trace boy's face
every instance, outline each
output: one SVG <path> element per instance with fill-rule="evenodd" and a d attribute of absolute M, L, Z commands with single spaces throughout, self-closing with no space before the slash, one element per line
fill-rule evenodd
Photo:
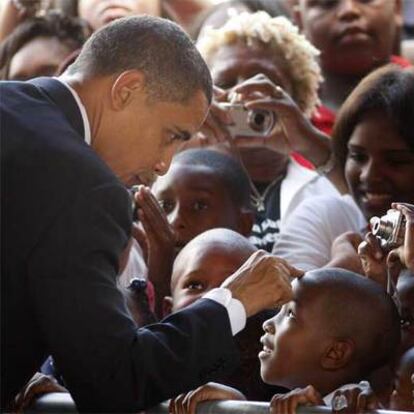
<path fill-rule="evenodd" d="M 302 387 L 312 383 L 310 375 L 316 375 L 319 368 L 319 360 L 326 347 L 327 336 L 323 328 L 321 318 L 323 314 L 321 302 L 317 300 L 316 290 L 307 288 L 306 275 L 302 278 L 292 282 L 294 299 L 285 305 L 277 315 L 263 324 L 265 334 L 261 339 L 264 348 L 259 354 L 261 366 L 261 376 L 264 382 L 289 388 Z"/>
<path fill-rule="evenodd" d="M 172 311 L 176 311 L 184 308 L 198 299 L 205 293 L 214 288 L 219 287 L 224 280 L 238 269 L 248 258 L 251 252 L 236 251 L 236 249 L 225 250 L 221 245 L 210 244 L 202 246 L 199 244 L 188 250 L 182 252 L 175 262 L 172 277 Z"/>
<path fill-rule="evenodd" d="M 397 26 L 401 18 L 401 0 L 299 0 L 299 6 L 296 16 L 305 34 L 309 39 L 321 52 L 321 64 L 325 71 L 341 75 L 364 75 L 381 64 L 389 61 L 397 33 Z"/>
<path fill-rule="evenodd" d="M 239 231 L 239 225 L 240 207 L 235 205 L 227 190 L 215 172 L 208 167 L 187 165 L 178 163 L 173 163 L 166 175 L 158 178 L 152 187 L 152 191 L 167 215 L 168 220 L 176 235 L 177 248 L 181 248 L 200 233 L 213 228 L 222 227 Z"/>

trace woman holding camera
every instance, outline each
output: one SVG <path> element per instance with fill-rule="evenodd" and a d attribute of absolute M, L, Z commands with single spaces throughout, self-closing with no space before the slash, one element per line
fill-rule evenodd
<path fill-rule="evenodd" d="M 228 122 L 223 121 L 223 115 L 216 112 L 217 116 L 210 116 L 213 125 L 205 131 L 205 143 L 210 144 L 224 141 L 232 153 L 240 158 L 251 179 L 252 204 L 255 210 L 255 222 L 250 240 L 258 247 L 270 251 L 287 218 L 303 199 L 319 194 L 339 195 L 333 185 L 325 178 L 318 175 L 315 171 L 305 168 L 290 157 L 290 150 L 287 146 L 285 152 L 275 151 L 270 143 L 281 142 L 283 133 L 276 113 L 276 122 L 269 134 L 248 123 L 250 110 L 264 111 L 273 114 L 273 106 L 268 107 L 282 88 L 291 96 L 301 117 L 307 119 L 315 110 L 318 99 L 318 90 L 321 79 L 320 69 L 317 60 L 318 52 L 285 17 L 271 18 L 265 11 L 252 14 L 244 13 L 231 17 L 223 27 L 218 29 L 204 29 L 198 48 L 209 66 L 215 85 L 222 89 L 215 98 L 225 103 Z"/>
<path fill-rule="evenodd" d="M 414 204 L 414 68 L 402 69 L 396 66 L 389 65 L 374 72 L 365 78 L 346 100 L 338 115 L 332 138 L 333 157 L 330 175 L 339 183 L 346 183 L 350 192 L 340 198 L 318 197 L 305 201 L 290 217 L 273 252 L 305 270 L 326 266 L 337 266 L 363 272 L 362 264 L 357 254 L 357 249 L 368 229 L 367 224 L 371 217 L 385 215 L 393 202 Z M 312 142 L 324 143 L 322 137 L 309 133 L 307 141 L 290 129 L 285 137 L 294 149 L 299 150 L 312 161 L 315 156 Z M 296 110 L 283 105 L 283 110 L 277 111 L 276 104 L 275 109 L 279 114 L 282 123 L 287 127 Z M 321 156 L 324 150 L 320 146 L 317 156 Z M 328 146 L 324 152 L 328 157 Z"/>

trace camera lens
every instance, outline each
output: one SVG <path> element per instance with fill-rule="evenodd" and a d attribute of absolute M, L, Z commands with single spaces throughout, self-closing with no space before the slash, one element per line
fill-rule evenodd
<path fill-rule="evenodd" d="M 274 124 L 274 116 L 273 112 L 262 110 L 251 110 L 248 114 L 248 119 L 247 119 L 249 127 L 254 131 L 262 134 L 265 133 L 269 133 L 272 128 L 273 130 Z"/>

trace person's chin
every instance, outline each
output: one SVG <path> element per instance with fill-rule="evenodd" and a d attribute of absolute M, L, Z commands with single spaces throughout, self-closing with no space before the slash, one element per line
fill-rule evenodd
<path fill-rule="evenodd" d="M 392 196 L 381 196 L 375 197 L 367 195 L 363 195 L 359 197 L 358 204 L 363 213 L 367 220 L 374 216 L 380 217 L 386 214 L 387 210 L 391 208 L 391 203 L 395 201 Z"/>

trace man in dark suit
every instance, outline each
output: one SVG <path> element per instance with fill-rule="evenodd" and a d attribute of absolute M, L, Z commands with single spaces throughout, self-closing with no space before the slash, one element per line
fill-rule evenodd
<path fill-rule="evenodd" d="M 1 402 L 3 410 L 49 354 L 53 356 L 79 409 L 83 411 L 137 411 L 205 382 L 233 366 L 237 355 L 232 336 L 244 327 L 246 317 L 290 298 L 289 276 L 300 274 L 283 262 L 259 252 L 220 288 L 184 311 L 176 313 L 161 323 L 137 330 L 126 309 L 124 301 L 115 284 L 119 257 L 129 240 L 131 224 L 131 201 L 124 185 L 133 184 L 141 172 L 164 173 L 180 143 L 188 139 L 203 123 L 211 100 L 212 88 L 209 72 L 189 38 L 175 24 L 156 18 L 135 17 L 120 20 L 95 33 L 87 43 L 75 63 L 58 79 L 40 78 L 27 82 L 5 82 L 0 85 L 1 155 Z"/>

